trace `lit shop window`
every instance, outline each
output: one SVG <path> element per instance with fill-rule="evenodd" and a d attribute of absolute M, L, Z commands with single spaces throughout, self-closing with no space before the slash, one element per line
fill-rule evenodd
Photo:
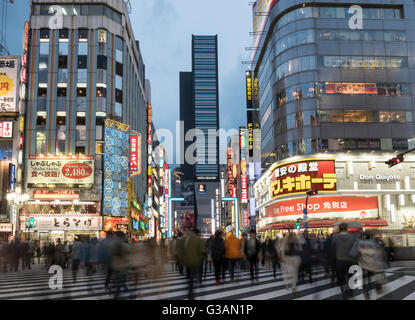
<path fill-rule="evenodd" d="M 107 43 L 107 31 L 105 30 L 98 30 L 98 42 L 101 43 Z"/>

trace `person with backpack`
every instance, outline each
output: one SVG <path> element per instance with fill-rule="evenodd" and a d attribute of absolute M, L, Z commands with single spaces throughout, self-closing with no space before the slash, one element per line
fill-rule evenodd
<path fill-rule="evenodd" d="M 256 234 L 254 230 L 250 230 L 250 236 L 249 240 L 246 240 L 244 248 L 245 252 L 244 252 L 246 257 L 248 261 L 249 267 L 250 268 L 251 280 L 258 279 L 258 257 L 260 253 L 261 249 L 261 245 L 259 241 L 259 240 L 256 239 Z"/>
<path fill-rule="evenodd" d="M 386 266 L 385 257 L 384 259 L 385 253 L 381 245 L 373 239 L 373 235 L 367 230 L 363 235 L 363 240 L 356 240 L 350 252 L 350 256 L 357 259 L 359 265 L 362 269 L 364 273 L 364 287 L 363 289 L 365 298 L 370 300 L 369 289 L 369 285 L 371 281 L 371 278 L 384 272 Z M 375 287 L 377 292 L 380 292 L 382 288 L 382 281 L 378 278 L 375 282 Z"/>
<path fill-rule="evenodd" d="M 216 285 L 220 285 L 224 283 L 220 281 L 220 276 L 222 272 L 222 279 L 224 279 L 224 275 L 225 271 L 224 269 L 225 249 L 225 243 L 222 237 L 222 232 L 221 230 L 217 230 L 213 239 L 211 243 L 211 252 L 215 273 Z"/>
<path fill-rule="evenodd" d="M 299 268 L 301 264 L 301 248 L 304 243 L 303 239 L 298 237 L 296 234 L 291 232 L 288 236 L 283 239 L 282 249 L 281 251 L 282 255 L 281 259 L 283 262 L 286 270 L 285 275 L 286 280 L 291 280 L 291 288 L 293 295 L 296 291 L 296 286 L 298 279 Z M 288 283 L 285 288 L 289 289 Z"/>

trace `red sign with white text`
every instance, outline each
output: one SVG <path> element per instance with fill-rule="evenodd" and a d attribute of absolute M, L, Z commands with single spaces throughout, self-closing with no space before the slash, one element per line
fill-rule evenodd
<path fill-rule="evenodd" d="M 137 135 L 133 134 L 135 135 L 130 135 L 130 171 L 136 172 L 137 170 L 138 172 L 138 135 Z"/>
<path fill-rule="evenodd" d="M 334 159 L 303 159 L 305 160 L 280 164 L 272 171 L 272 182 L 270 188 L 271 198 L 275 198 L 281 196 L 304 193 L 310 189 L 317 189 L 321 192 L 336 192 L 337 177 L 335 171 L 335 163 Z"/>
<path fill-rule="evenodd" d="M 378 197 L 349 197 L 335 196 L 333 197 L 310 197 L 307 206 L 307 211 L 309 218 L 313 218 L 313 215 L 319 215 L 319 218 L 327 218 L 332 216 L 335 214 L 346 217 L 354 214 L 360 218 L 378 218 Z M 305 208 L 305 198 L 301 198 L 297 199 L 285 201 L 280 201 L 265 208 L 267 218 L 276 217 L 287 217 L 297 215 L 303 215 L 303 211 Z"/>
<path fill-rule="evenodd" d="M 4 121 L 0 122 L 0 138 L 12 138 L 13 134 L 12 135 L 13 122 L 5 121 L 6 122 L 2 122 Z"/>
<path fill-rule="evenodd" d="M 248 196 L 247 183 L 247 176 L 245 175 L 241 175 L 241 197 L 242 203 L 247 203 Z"/>

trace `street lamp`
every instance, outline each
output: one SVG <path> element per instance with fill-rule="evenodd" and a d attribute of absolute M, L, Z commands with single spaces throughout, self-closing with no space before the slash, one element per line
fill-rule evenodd
<path fill-rule="evenodd" d="M 18 228 L 18 223 L 19 217 L 18 212 L 18 208 L 30 199 L 28 194 L 22 194 L 15 192 L 10 192 L 12 193 L 8 193 L 6 197 L 10 204 L 12 211 L 12 215 L 11 220 L 13 224 L 13 235 L 15 239 L 17 238 Z"/>
<path fill-rule="evenodd" d="M 307 214 L 308 198 L 310 197 L 318 194 L 318 190 L 316 187 L 315 189 L 311 189 L 306 192 L 307 197 L 306 198 L 306 203 L 304 211 L 303 210 L 304 215 L 303 219 L 305 226 L 305 230 L 306 238 L 308 238 L 308 223 Z"/>

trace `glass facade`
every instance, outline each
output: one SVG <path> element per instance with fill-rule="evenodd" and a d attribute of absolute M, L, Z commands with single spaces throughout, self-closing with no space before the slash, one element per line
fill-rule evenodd
<path fill-rule="evenodd" d="M 219 153 L 218 138 L 215 136 L 208 136 L 209 129 L 216 133 L 218 129 L 218 95 L 217 54 L 217 36 L 193 36 L 192 41 L 193 70 L 194 86 L 194 101 L 195 123 L 195 130 L 202 130 L 197 135 L 196 147 L 197 145 L 196 156 L 195 173 L 197 178 L 202 178 L 209 177 L 217 180 L 219 173 Z"/>
<path fill-rule="evenodd" d="M 413 125 L 411 79 L 411 62 L 414 56 L 407 47 L 408 33 L 415 30 L 407 21 L 403 4 L 397 3 L 366 7 L 362 3 L 365 26 L 362 30 L 348 29 L 348 19 L 354 14 L 348 12 L 350 5 L 307 4 L 300 8 L 289 8 L 293 4 L 286 0 L 280 0 L 279 5 L 272 7 L 265 31 L 259 43 L 259 49 L 254 55 L 255 62 L 253 80 L 258 79 L 258 94 L 255 98 L 260 111 L 262 160 L 265 168 L 276 161 L 298 154 L 310 154 L 327 150 L 333 151 L 352 150 L 399 150 L 408 148 L 407 139 L 413 136 L 414 132 L 408 124 Z"/>

